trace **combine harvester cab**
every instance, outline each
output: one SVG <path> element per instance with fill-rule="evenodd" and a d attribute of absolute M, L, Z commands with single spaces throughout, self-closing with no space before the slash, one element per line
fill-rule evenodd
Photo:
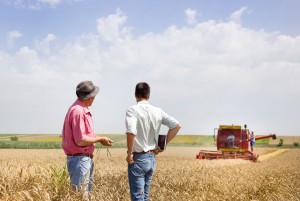
<path fill-rule="evenodd" d="M 197 159 L 242 159 L 254 161 L 257 161 L 259 155 L 249 151 L 250 138 L 250 132 L 246 125 L 242 128 L 241 126 L 237 125 L 221 125 L 216 129 L 214 131 L 214 138 L 217 142 L 217 151 L 201 150 L 196 156 Z M 276 139 L 276 134 L 270 134 L 265 136 L 256 137 L 255 140 L 258 140 L 266 138 L 271 138 Z M 217 131 L 217 140 L 215 135 Z"/>

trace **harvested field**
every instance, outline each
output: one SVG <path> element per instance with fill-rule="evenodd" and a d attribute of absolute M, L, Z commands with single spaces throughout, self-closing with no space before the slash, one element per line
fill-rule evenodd
<path fill-rule="evenodd" d="M 157 156 L 157 168 L 153 180 L 150 193 L 151 200 L 200 200 L 261 200 L 300 200 L 300 149 L 289 150 L 264 148 L 257 148 L 256 152 L 260 154 L 261 162 L 255 163 L 239 159 L 235 160 L 196 160 L 195 156 L 200 149 L 195 147 L 169 147 L 165 152 Z M 70 189 L 68 175 L 64 170 L 65 158 L 62 150 L 12 150 L 0 150 L 0 200 L 81 200 L 81 195 L 73 193 Z M 108 153 L 106 149 L 98 149 L 95 158 L 95 182 L 91 200 L 129 200 L 129 190 L 127 180 L 126 149 L 109 149 Z"/>

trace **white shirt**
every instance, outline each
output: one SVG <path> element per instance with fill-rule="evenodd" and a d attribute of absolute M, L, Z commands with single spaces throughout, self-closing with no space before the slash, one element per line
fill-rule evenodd
<path fill-rule="evenodd" d="M 254 132 L 251 132 L 250 135 L 250 139 L 251 141 L 255 141 L 255 136 Z"/>
<path fill-rule="evenodd" d="M 126 125 L 126 133 L 131 133 L 135 135 L 135 141 L 133 147 L 133 151 L 136 152 L 148 151 L 151 150 L 156 149 L 157 145 L 158 137 L 161 125 L 162 124 L 166 126 L 170 129 L 174 128 L 180 123 L 176 119 L 172 117 L 167 114 L 161 109 L 153 106 L 148 103 L 148 101 L 141 101 L 136 104 L 128 109 L 127 108 L 125 121 Z"/>
<path fill-rule="evenodd" d="M 228 140 L 234 141 L 235 137 L 235 136 L 231 134 L 231 135 L 228 136 L 227 139 Z"/>

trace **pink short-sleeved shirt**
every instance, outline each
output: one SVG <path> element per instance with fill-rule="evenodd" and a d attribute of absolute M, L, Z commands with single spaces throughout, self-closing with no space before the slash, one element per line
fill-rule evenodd
<path fill-rule="evenodd" d="M 78 146 L 76 143 L 86 138 L 86 136 L 92 137 L 96 136 L 94 132 L 94 124 L 92 118 L 92 116 L 89 110 L 81 101 L 77 99 L 72 105 L 69 109 L 67 113 L 65 118 L 64 123 L 62 134 L 62 146 L 65 153 L 66 154 L 73 154 L 84 153 L 93 154 L 95 146 L 94 144 L 87 146 Z"/>

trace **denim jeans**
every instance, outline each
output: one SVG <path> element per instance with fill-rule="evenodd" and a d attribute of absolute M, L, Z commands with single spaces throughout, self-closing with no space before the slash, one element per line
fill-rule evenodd
<path fill-rule="evenodd" d="M 93 161 L 90 157 L 84 156 L 75 156 L 69 157 L 68 155 L 67 160 L 67 164 L 68 170 L 70 177 L 72 188 L 75 191 L 81 190 L 86 191 L 91 191 L 92 187 L 93 180 L 94 174 L 94 165 Z"/>
<path fill-rule="evenodd" d="M 141 201 L 145 201 L 149 200 L 149 193 L 151 181 L 153 176 L 156 164 L 155 158 L 155 154 L 151 153 L 146 153 L 144 154 L 134 154 L 133 158 L 134 162 L 133 164 L 128 164 L 128 177 L 130 189 L 131 200 L 136 201 L 136 200 Z"/>

